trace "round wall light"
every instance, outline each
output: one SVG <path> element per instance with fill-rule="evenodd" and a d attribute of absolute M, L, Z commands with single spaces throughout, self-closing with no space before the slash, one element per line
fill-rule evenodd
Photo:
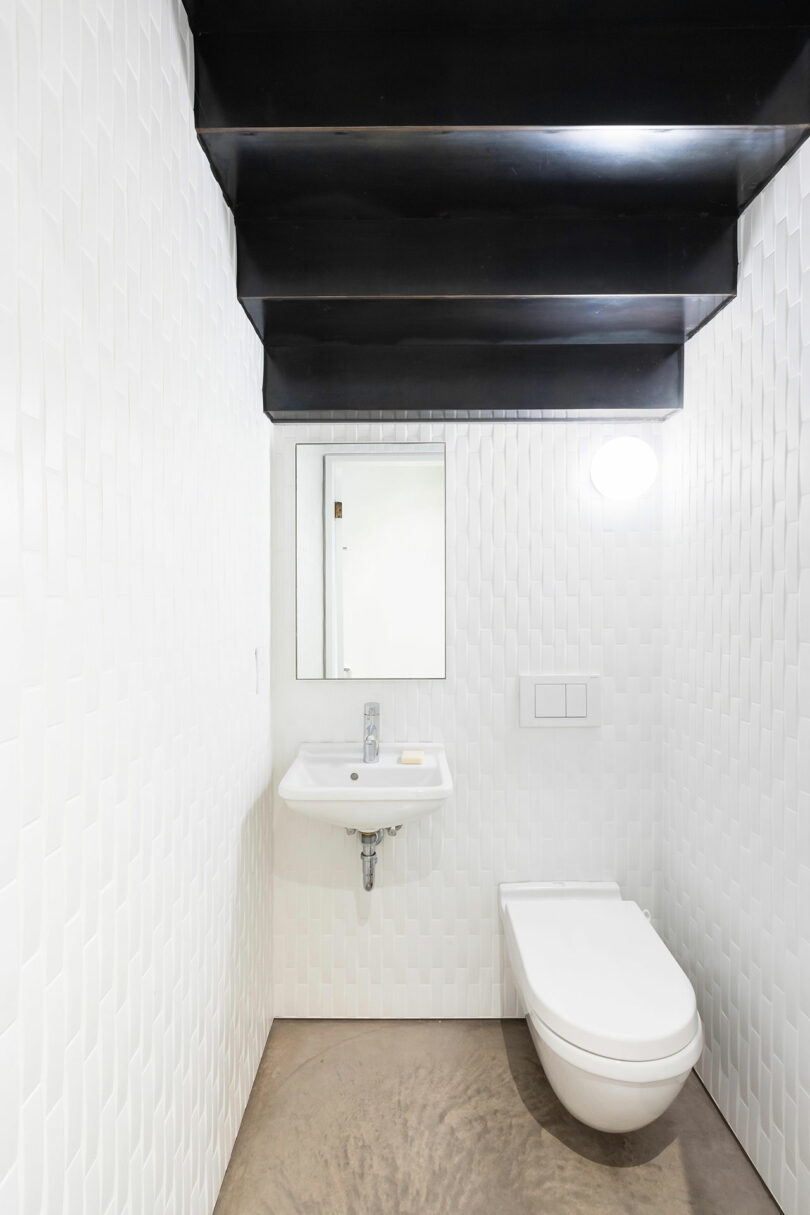
<path fill-rule="evenodd" d="M 657 476 L 658 462 L 654 451 L 648 443 L 638 438 L 629 436 L 611 439 L 602 446 L 593 457 L 591 468 L 591 479 L 598 492 L 610 499 L 618 501 L 628 501 L 639 497 L 651 487 Z"/>

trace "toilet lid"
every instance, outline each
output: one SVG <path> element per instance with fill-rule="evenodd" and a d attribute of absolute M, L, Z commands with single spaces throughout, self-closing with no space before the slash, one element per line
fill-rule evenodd
<path fill-rule="evenodd" d="M 542 898 L 509 902 L 505 908 L 511 959 L 530 1012 L 541 1019 L 549 1028 L 575 1046 L 609 1058 L 632 1061 L 660 1059 L 679 1051 L 691 1041 L 700 1027 L 692 985 L 636 903 L 629 901 L 602 899 Z"/>

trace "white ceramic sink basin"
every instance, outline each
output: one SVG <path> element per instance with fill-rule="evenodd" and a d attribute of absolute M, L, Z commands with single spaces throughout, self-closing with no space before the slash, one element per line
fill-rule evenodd
<path fill-rule="evenodd" d="M 444 747 L 439 744 L 381 744 L 378 763 L 363 763 L 361 744 L 355 743 L 309 743 L 303 745 L 279 785 L 279 795 L 292 810 L 334 825 L 372 832 L 384 827 L 397 826 L 440 808 L 454 790 Z M 421 750 L 425 756 L 422 764 L 402 764 L 399 759 L 404 750 Z"/>

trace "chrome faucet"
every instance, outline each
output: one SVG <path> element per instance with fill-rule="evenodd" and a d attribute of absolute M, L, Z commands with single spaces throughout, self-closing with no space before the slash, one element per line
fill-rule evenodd
<path fill-rule="evenodd" d="M 378 702 L 367 702 L 364 706 L 363 757 L 363 763 L 375 763 L 379 761 L 379 721 L 380 707 Z"/>

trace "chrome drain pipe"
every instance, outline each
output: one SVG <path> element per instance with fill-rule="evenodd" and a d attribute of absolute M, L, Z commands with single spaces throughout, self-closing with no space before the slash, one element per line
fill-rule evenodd
<path fill-rule="evenodd" d="M 359 834 L 362 841 L 361 854 L 363 872 L 363 883 L 365 891 L 369 892 L 373 889 L 377 857 L 376 848 L 382 841 L 386 833 L 394 838 L 402 828 L 401 824 L 394 827 L 381 828 L 374 832 L 365 832 L 350 827 L 344 828 L 348 836 Z"/>
<path fill-rule="evenodd" d="M 373 889 L 376 864 L 377 860 L 376 846 L 380 844 L 386 832 L 382 828 L 370 833 L 361 832 L 361 853 L 364 891 L 369 892 Z"/>

